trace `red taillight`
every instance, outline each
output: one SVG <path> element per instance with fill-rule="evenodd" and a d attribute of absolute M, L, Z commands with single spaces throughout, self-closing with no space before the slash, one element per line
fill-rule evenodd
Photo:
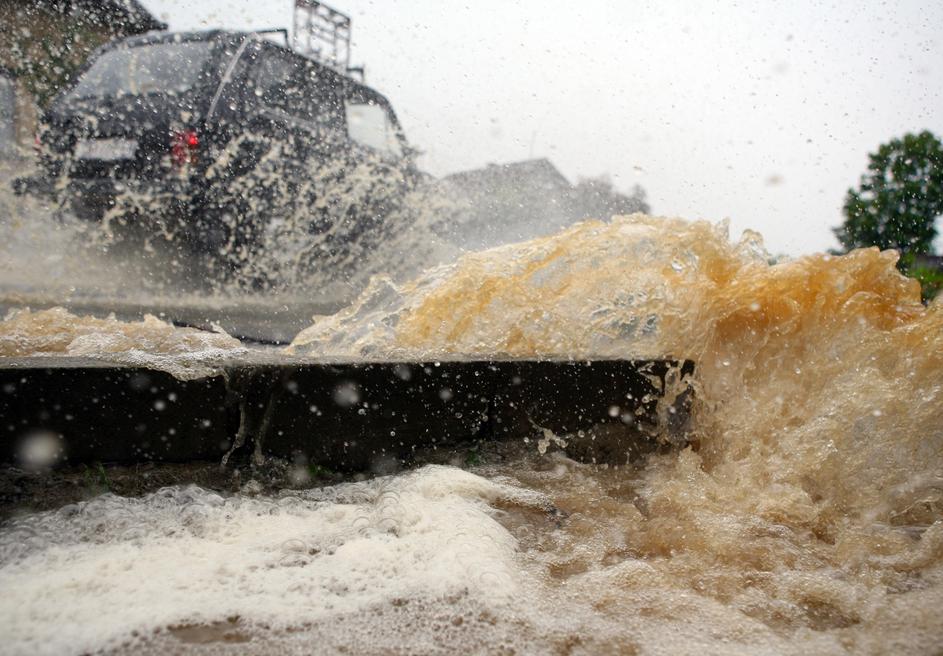
<path fill-rule="evenodd" d="M 197 155 L 199 144 L 199 138 L 196 132 L 191 130 L 173 132 L 171 138 L 171 159 L 174 164 L 181 167 L 190 164 L 195 164 L 197 161 Z"/>

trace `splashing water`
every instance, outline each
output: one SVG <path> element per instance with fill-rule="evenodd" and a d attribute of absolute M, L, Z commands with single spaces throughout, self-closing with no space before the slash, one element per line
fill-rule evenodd
<path fill-rule="evenodd" d="M 0 357 L 45 356 L 63 356 L 86 357 L 127 365 L 145 367 L 165 371 L 183 380 L 196 379 L 218 374 L 225 359 L 245 354 L 247 350 L 239 341 L 221 331 L 215 332 L 176 327 L 147 314 L 141 322 L 124 322 L 113 318 L 79 317 L 60 307 L 41 311 L 13 310 L 0 325 Z"/>
<path fill-rule="evenodd" d="M 453 259 L 459 249 L 436 234 L 454 204 L 429 183 L 408 184 L 384 162 L 367 159 L 353 163 L 298 162 L 302 189 L 292 189 L 277 163 L 287 158 L 277 150 L 266 157 L 267 166 L 229 181 L 217 203 L 228 210 L 221 216 L 167 217 L 168 198 L 160 194 L 124 191 L 100 221 L 80 219 L 69 209 L 68 200 L 48 201 L 12 194 L 8 184 L 15 174 L 0 162 L 0 304 L 0 308 L 24 307 L 45 308 L 63 305 L 80 314 L 117 313 L 122 319 L 139 318 L 146 312 L 166 311 L 167 315 L 190 324 L 205 325 L 214 320 L 236 335 L 283 343 L 304 326 L 313 312 L 332 312 L 347 305 L 366 285 L 371 276 L 381 272 L 400 282 L 416 276 L 429 265 Z M 272 196 L 276 207 L 269 207 L 259 196 Z M 217 232 L 230 232 L 228 239 L 211 238 Z"/>
<path fill-rule="evenodd" d="M 522 444 L 468 473 L 443 467 L 385 479 L 406 509 L 395 530 L 381 531 L 379 495 L 351 502 L 363 487 L 309 493 L 318 502 L 239 497 L 182 505 L 144 521 L 164 503 L 160 494 L 139 500 L 107 498 L 54 513 L 22 518 L 3 530 L 0 571 L 21 621 L 2 620 L 16 650 L 36 652 L 28 636 L 47 635 L 79 649 L 112 648 L 137 630 L 145 646 L 180 645 L 172 626 L 234 621 L 246 640 L 236 652 L 303 651 L 313 643 L 365 651 L 555 651 L 561 653 L 934 653 L 943 649 L 943 352 L 943 304 L 921 305 L 918 284 L 897 273 L 894 254 L 862 249 L 842 257 L 812 256 L 770 266 L 756 234 L 731 244 L 723 226 L 635 216 L 580 224 L 551 237 L 468 255 L 402 286 L 377 278 L 354 305 L 299 334 L 290 350 L 300 356 L 340 354 L 433 357 L 441 354 L 585 357 L 687 356 L 698 363 L 693 445 L 621 468 L 580 465 L 549 445 L 545 456 Z M 289 538 L 320 545 L 342 530 L 325 527 L 332 517 L 347 530 L 363 525 L 357 560 L 326 572 L 311 553 L 294 569 L 272 564 Z M 475 559 L 472 571 L 441 566 L 440 548 L 458 540 Z M 132 611 L 155 562 L 178 571 L 182 581 L 148 587 L 138 615 Z M 79 535 L 98 525 L 93 547 Z M 350 504 L 372 518 L 356 522 Z M 116 610 L 81 615 L 83 606 Z M 295 510 L 269 513 L 282 502 Z"/>
<path fill-rule="evenodd" d="M 707 599 L 720 603 L 726 618 L 712 629 L 714 635 L 737 641 L 768 632 L 807 639 L 800 649 L 883 651 L 890 645 L 939 649 L 943 641 L 943 622 L 930 611 L 943 597 L 943 306 L 921 306 L 918 284 L 896 272 L 896 253 L 862 250 L 840 257 L 818 255 L 770 266 L 755 234 L 731 245 L 722 226 L 632 216 L 604 223 L 586 222 L 554 237 L 470 256 L 409 286 L 384 310 L 373 309 L 368 332 L 343 325 L 360 310 L 326 323 L 335 342 L 327 341 L 319 323 L 295 339 L 295 351 L 330 349 L 366 352 L 386 343 L 408 353 L 436 352 L 534 354 L 576 357 L 670 355 L 694 358 L 698 369 L 697 439 L 693 449 L 651 459 L 623 497 L 624 482 L 581 471 L 535 486 L 555 489 L 554 503 L 588 518 L 557 558 L 579 563 L 568 565 L 587 602 L 636 614 L 644 609 L 665 619 L 682 611 L 672 594 L 654 602 L 650 594 L 689 593 L 690 611 L 703 621 Z"/>

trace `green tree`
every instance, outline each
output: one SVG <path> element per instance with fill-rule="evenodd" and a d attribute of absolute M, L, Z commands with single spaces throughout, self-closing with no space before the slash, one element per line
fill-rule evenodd
<path fill-rule="evenodd" d="M 845 250 L 875 245 L 883 249 L 897 249 L 901 254 L 900 267 L 905 273 L 916 255 L 931 253 L 937 232 L 935 222 L 943 213 L 943 148 L 939 139 L 927 130 L 917 134 L 907 134 L 879 147 L 876 153 L 871 154 L 867 172 L 862 176 L 859 190 L 848 189 L 844 205 L 845 220 L 842 226 L 833 231 Z"/>

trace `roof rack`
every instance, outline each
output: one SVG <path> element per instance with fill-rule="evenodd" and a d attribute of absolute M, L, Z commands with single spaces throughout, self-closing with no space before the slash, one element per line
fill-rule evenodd
<path fill-rule="evenodd" d="M 285 42 L 284 44 L 286 48 L 291 47 L 291 42 L 289 38 L 288 30 L 285 28 L 268 28 L 266 29 L 262 29 L 252 30 L 252 33 L 257 34 L 279 34 L 283 37 Z"/>
<path fill-rule="evenodd" d="M 363 67 L 354 67 L 350 66 L 351 46 L 351 20 L 349 16 L 317 0 L 295 0 L 291 49 L 301 54 L 312 58 L 327 66 L 344 74 L 357 73 L 363 81 L 365 71 Z"/>

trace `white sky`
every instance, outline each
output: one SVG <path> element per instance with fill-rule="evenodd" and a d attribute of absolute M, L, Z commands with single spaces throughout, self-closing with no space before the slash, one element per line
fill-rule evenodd
<path fill-rule="evenodd" d="M 722 3 L 555 0 L 457 2 L 450 0 L 377 1 L 333 0 L 333 6 L 353 16 L 353 62 L 367 64 L 367 82 L 390 98 L 412 143 L 425 152 L 420 165 L 437 175 L 497 162 L 547 156 L 571 179 L 607 173 L 622 190 L 641 183 L 656 214 L 715 220 L 730 218 L 734 236 L 747 227 L 761 231 L 771 252 L 799 254 L 836 246 L 829 228 L 839 224 L 845 189 L 856 184 L 867 163 L 867 153 L 894 136 L 927 128 L 943 136 L 943 2 L 756 2 Z M 142 2 L 173 29 L 290 27 L 293 0 L 146 0 Z"/>

